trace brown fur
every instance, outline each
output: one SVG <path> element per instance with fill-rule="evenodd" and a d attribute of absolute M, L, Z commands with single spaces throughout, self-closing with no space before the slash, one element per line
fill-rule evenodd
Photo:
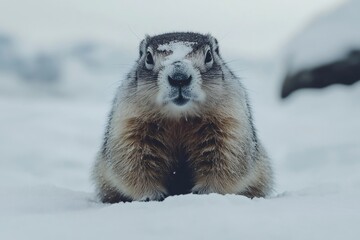
<path fill-rule="evenodd" d="M 122 160 L 120 165 L 114 165 L 113 170 L 119 173 L 123 180 L 135 195 L 141 198 L 142 194 L 150 189 L 158 191 L 164 198 L 167 194 L 166 181 L 173 172 L 173 167 L 180 160 L 179 155 L 183 150 L 189 158 L 185 159 L 193 171 L 193 181 L 201 187 L 194 193 L 205 193 L 216 192 L 224 194 L 233 192 L 236 184 L 248 171 L 249 165 L 239 143 L 237 152 L 232 146 L 227 146 L 228 142 L 237 141 L 238 137 L 232 133 L 234 129 L 241 127 L 239 122 L 234 118 L 209 117 L 203 118 L 160 119 L 132 118 L 126 120 L 122 137 L 112 143 L 115 150 L 116 158 Z M 270 181 L 263 174 L 258 184 L 248 187 L 247 192 L 237 192 L 249 197 L 264 197 L 268 189 L 260 183 Z M 102 197 L 105 202 L 127 201 L 129 200 L 108 185 L 107 196 Z"/>

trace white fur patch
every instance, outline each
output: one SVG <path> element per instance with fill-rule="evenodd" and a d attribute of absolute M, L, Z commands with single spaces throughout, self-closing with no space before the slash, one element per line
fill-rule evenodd
<path fill-rule="evenodd" d="M 156 100 L 158 104 L 164 108 L 164 110 L 175 115 L 187 112 L 191 112 L 197 104 L 194 102 L 201 102 L 205 101 L 206 96 L 205 92 L 201 88 L 201 76 L 200 72 L 193 67 L 191 61 L 185 59 L 180 59 L 184 64 L 184 72 L 185 72 L 192 76 L 192 80 L 190 85 L 188 87 L 184 87 L 184 90 L 188 92 L 190 96 L 186 95 L 184 96 L 189 98 L 191 102 L 189 102 L 183 106 L 179 106 L 172 103 L 173 97 L 171 97 L 172 91 L 176 91 L 176 89 L 171 87 L 168 82 L 167 78 L 174 70 L 174 66 L 170 64 L 165 67 L 158 75 L 158 81 L 159 91 Z"/>
<path fill-rule="evenodd" d="M 203 59 L 199 59 L 196 55 L 191 57 L 191 59 L 187 58 L 188 54 L 191 53 L 196 42 L 180 41 L 171 41 L 171 42 L 164 44 L 158 46 L 157 51 L 166 51 L 167 53 L 164 59 L 160 64 L 164 68 L 160 70 L 158 78 L 159 91 L 155 101 L 163 108 L 163 111 L 171 115 L 181 115 L 195 113 L 197 109 L 197 103 L 205 101 L 206 96 L 201 87 L 202 82 L 201 75 L 198 69 L 194 68 L 194 64 L 198 66 L 197 61 L 203 61 Z M 181 66 L 181 72 L 192 77 L 191 84 L 188 86 L 182 88 L 184 97 L 190 100 L 189 102 L 181 106 L 174 104 L 173 101 L 176 97 L 174 91 L 179 91 L 175 88 L 170 86 L 168 80 L 168 76 L 171 76 L 174 72 L 179 70 L 179 66 Z M 174 63 L 179 62 L 181 63 L 174 64 Z"/>

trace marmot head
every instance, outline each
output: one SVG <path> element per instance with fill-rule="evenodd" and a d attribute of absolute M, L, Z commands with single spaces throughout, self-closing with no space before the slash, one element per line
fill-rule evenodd
<path fill-rule="evenodd" d="M 220 57 L 218 44 L 216 39 L 212 36 L 189 32 L 182 32 L 178 33 L 168 33 L 151 37 L 147 36 L 140 44 L 140 54 L 137 64 L 135 82 L 137 95 L 142 97 L 141 102 L 168 115 L 177 116 L 196 115 L 200 114 L 200 110 L 207 106 L 216 104 L 227 94 L 220 90 L 224 85 L 224 75 L 222 67 L 224 64 Z"/>

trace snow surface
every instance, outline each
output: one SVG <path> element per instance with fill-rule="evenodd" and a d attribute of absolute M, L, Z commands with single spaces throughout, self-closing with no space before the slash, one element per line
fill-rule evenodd
<path fill-rule="evenodd" d="M 101 204 L 95 200 L 89 174 L 96 152 L 100 145 L 110 101 L 88 96 L 82 98 L 38 96 L 23 96 L 23 97 L 0 94 L 0 240 L 41 239 L 178 239 L 357 239 L 360 234 L 360 140 L 359 136 L 360 124 L 360 84 L 351 87 L 333 86 L 320 92 L 314 90 L 298 93 L 285 103 L 277 99 L 276 89 L 280 70 L 270 64 L 267 68 L 255 68 L 240 71 L 245 85 L 249 90 L 259 135 L 273 160 L 276 174 L 276 192 L 268 199 L 249 199 L 243 196 L 210 194 L 206 195 L 187 195 L 170 197 L 161 202 L 140 202 L 112 204 Z M 239 73 L 240 65 L 232 64 L 232 68 Z"/>
<path fill-rule="evenodd" d="M 360 49 L 360 0 L 349 0 L 337 8 L 316 18 L 304 29 L 298 33 L 296 37 L 291 40 L 286 50 L 287 59 L 285 60 L 289 61 L 291 71 L 294 72 L 305 68 L 317 66 L 332 62 L 338 59 L 345 57 L 351 50 Z"/>

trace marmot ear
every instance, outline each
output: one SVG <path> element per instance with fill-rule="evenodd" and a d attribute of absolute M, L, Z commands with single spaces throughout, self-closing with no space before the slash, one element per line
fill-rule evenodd
<path fill-rule="evenodd" d="M 219 47 L 218 40 L 214 37 L 209 34 L 207 36 L 209 37 L 212 47 L 212 48 L 215 52 L 215 53 L 219 55 Z"/>
<path fill-rule="evenodd" d="M 216 38 L 214 38 L 214 46 L 215 46 L 214 50 L 219 56 L 219 46 L 218 42 Z"/>
<path fill-rule="evenodd" d="M 141 58 L 146 51 L 146 48 L 148 44 L 150 37 L 149 35 L 145 35 L 145 37 L 141 42 L 139 46 L 139 57 Z"/>

